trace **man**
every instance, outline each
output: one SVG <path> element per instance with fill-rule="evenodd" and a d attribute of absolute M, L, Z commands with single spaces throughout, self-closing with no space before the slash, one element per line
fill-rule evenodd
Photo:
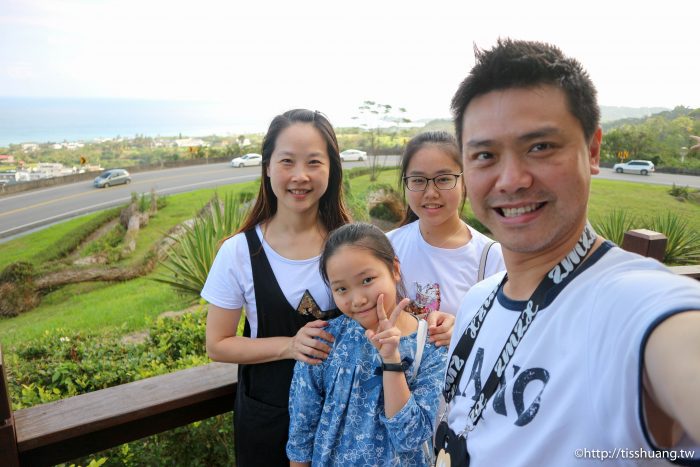
<path fill-rule="evenodd" d="M 697 460 L 700 454 L 700 283 L 671 273 L 659 263 L 624 251 L 596 235 L 586 221 L 591 175 L 598 174 L 602 134 L 595 88 L 578 61 L 565 57 L 558 48 L 543 43 L 501 40 L 492 50 L 477 51 L 477 63 L 452 100 L 458 141 L 463 152 L 465 181 L 474 213 L 501 244 L 508 274 L 498 274 L 473 287 L 463 300 L 453 333 L 445 389 L 449 412 L 437 430 L 438 465 L 576 465 L 578 459 L 613 459 L 621 465 L 667 464 L 669 460 L 688 462 L 692 449 Z"/>

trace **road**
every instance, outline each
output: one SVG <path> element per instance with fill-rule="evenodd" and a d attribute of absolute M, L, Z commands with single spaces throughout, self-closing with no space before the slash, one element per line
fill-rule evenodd
<path fill-rule="evenodd" d="M 65 219 L 126 203 L 130 200 L 132 192 L 147 193 L 154 187 L 158 194 L 170 194 L 254 180 L 260 176 L 260 167 L 231 168 L 228 162 L 136 173 L 132 174 L 132 183 L 103 189 L 94 188 L 91 181 L 87 181 L 18 193 L 19 194 L 0 197 L 0 242 L 4 242 L 21 234 L 30 232 Z M 368 162 L 345 162 L 344 168 L 366 165 Z"/>
<path fill-rule="evenodd" d="M 81 182 L 25 192 L 0 198 L 0 243 L 16 236 L 65 219 L 128 202 L 132 192 L 147 193 L 154 187 L 159 194 L 169 194 L 254 180 L 260 176 L 260 167 L 232 168 L 226 163 L 214 164 L 153 171 L 132 174 L 133 183 L 104 189 L 93 188 L 91 182 Z M 700 189 L 700 177 L 692 176 L 658 173 L 648 176 L 615 173 L 612 169 L 603 168 L 597 178 L 667 185 L 675 184 Z M 399 156 L 385 156 L 384 164 L 398 164 Z M 367 166 L 367 162 L 346 162 L 343 167 Z"/>

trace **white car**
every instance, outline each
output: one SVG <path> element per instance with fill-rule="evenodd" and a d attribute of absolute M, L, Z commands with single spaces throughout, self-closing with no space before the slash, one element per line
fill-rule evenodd
<path fill-rule="evenodd" d="M 348 149 L 340 153 L 340 158 L 342 162 L 349 161 L 363 161 L 367 159 L 367 154 L 366 152 L 354 149 Z"/>
<path fill-rule="evenodd" d="M 248 153 L 243 156 L 235 158 L 230 163 L 232 167 L 240 168 L 246 166 L 258 166 L 262 164 L 262 155 L 255 153 Z"/>
<path fill-rule="evenodd" d="M 614 170 L 618 173 L 630 172 L 631 173 L 638 173 L 642 175 L 647 175 L 655 170 L 654 164 L 650 161 L 642 160 L 632 160 L 625 163 L 619 163 L 614 165 Z"/>

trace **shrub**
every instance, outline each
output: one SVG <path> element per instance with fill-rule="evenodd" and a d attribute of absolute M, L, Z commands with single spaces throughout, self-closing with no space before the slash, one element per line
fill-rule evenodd
<path fill-rule="evenodd" d="M 142 343 L 124 343 L 118 335 L 93 335 L 78 333 L 67 333 L 60 329 L 48 331 L 39 339 L 19 345 L 14 352 L 6 355 L 10 393 L 15 410 L 157 375 L 184 368 L 208 363 L 204 345 L 206 314 L 203 308 L 194 313 L 187 313 L 177 318 L 159 319 L 149 325 L 149 337 Z M 234 464 L 231 412 L 97 453 L 72 461 L 78 465 L 97 465 L 100 461 L 109 466 L 124 465 L 186 465 L 201 466 Z"/>
<path fill-rule="evenodd" d="M 27 262 L 16 262 L 7 266 L 0 274 L 0 316 L 14 317 L 35 307 L 38 303 L 39 299 L 34 286 L 34 268 L 32 264 Z"/>
<path fill-rule="evenodd" d="M 401 196 L 391 186 L 384 184 L 373 184 L 368 187 L 368 197 L 369 215 L 374 218 L 392 222 L 399 222 L 403 217 L 405 208 Z"/>
<path fill-rule="evenodd" d="M 677 186 L 674 182 L 668 192 L 670 195 L 680 200 L 688 200 L 690 196 L 690 190 L 688 186 L 683 187 Z"/>

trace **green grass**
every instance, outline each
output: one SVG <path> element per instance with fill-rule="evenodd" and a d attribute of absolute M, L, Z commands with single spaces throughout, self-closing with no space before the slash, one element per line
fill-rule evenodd
<path fill-rule="evenodd" d="M 145 277 L 126 282 L 110 283 L 95 282 L 75 284 L 64 287 L 45 296 L 39 307 L 16 317 L 0 319 L 0 342 L 4 349 L 10 349 L 20 342 L 24 342 L 37 338 L 46 331 L 61 328 L 74 331 L 102 333 L 119 329 L 125 333 L 143 329 L 147 326 L 147 319 L 153 319 L 165 311 L 184 309 L 191 302 L 177 294 L 168 286 Z M 163 273 L 158 267 L 154 273 Z"/>
<path fill-rule="evenodd" d="M 58 238 L 60 238 L 69 233 L 81 225 L 98 216 L 100 212 L 96 212 L 68 220 L 36 232 L 0 244 L 0 270 L 4 269 L 8 264 L 21 260 L 27 260 L 35 256 L 41 252 L 53 246 Z"/>
<path fill-rule="evenodd" d="M 592 180 L 591 195 L 589 206 L 589 218 L 593 220 L 601 218 L 616 209 L 624 209 L 630 217 L 645 217 L 650 218 L 658 213 L 674 212 L 687 221 L 698 231 L 700 231 L 700 204 L 690 201 L 680 202 L 668 193 L 670 187 L 666 186 L 619 181 L 598 179 Z"/>

